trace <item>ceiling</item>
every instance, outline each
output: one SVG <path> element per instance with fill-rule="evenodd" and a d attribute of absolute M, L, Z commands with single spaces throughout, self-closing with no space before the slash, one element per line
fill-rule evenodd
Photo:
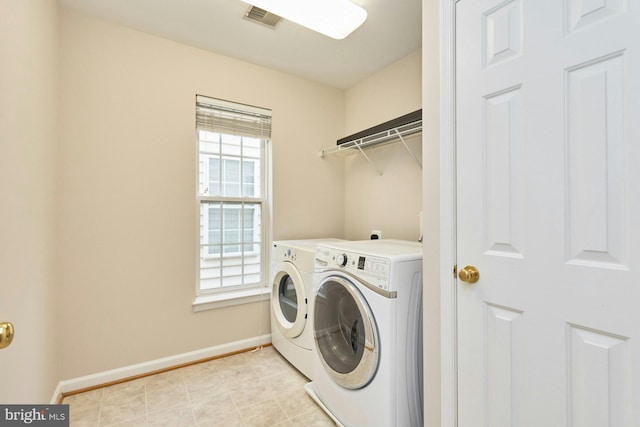
<path fill-rule="evenodd" d="M 364 24 L 343 40 L 335 40 L 317 33 L 285 20 L 281 21 L 274 30 L 242 18 L 250 6 L 240 0 L 59 0 L 64 7 L 92 16 L 182 43 L 299 76 L 331 86 L 345 89 L 421 47 L 421 0 L 351 0 L 368 10 L 368 17 Z"/>

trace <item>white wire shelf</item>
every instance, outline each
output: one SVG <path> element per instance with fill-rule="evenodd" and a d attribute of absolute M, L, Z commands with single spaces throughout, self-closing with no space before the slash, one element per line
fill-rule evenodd
<path fill-rule="evenodd" d="M 365 149 L 397 141 L 401 141 L 407 150 L 416 161 L 421 168 L 422 166 L 421 162 L 409 147 L 405 140 L 405 138 L 422 132 L 422 119 L 359 138 L 351 140 L 335 146 L 321 149 L 319 156 L 323 158 L 328 155 L 348 155 L 360 152 L 376 171 L 382 176 L 382 173 L 363 150 Z"/>

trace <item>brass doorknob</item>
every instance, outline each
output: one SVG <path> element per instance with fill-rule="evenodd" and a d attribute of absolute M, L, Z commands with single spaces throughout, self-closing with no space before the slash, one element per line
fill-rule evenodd
<path fill-rule="evenodd" d="M 466 266 L 458 272 L 458 277 L 461 281 L 472 284 L 477 282 L 479 279 L 479 272 L 476 267 L 472 266 Z"/>
<path fill-rule="evenodd" d="M 10 345 L 13 340 L 14 334 L 14 329 L 13 325 L 9 322 L 0 322 L 0 350 Z"/>

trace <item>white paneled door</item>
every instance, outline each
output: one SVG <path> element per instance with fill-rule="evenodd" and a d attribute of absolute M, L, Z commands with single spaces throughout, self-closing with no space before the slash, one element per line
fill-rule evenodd
<path fill-rule="evenodd" d="M 549 427 L 553 426 L 596 427 L 640 426 L 640 2 L 631 0 L 459 0 L 456 7 L 456 70 L 457 252 L 458 272 L 468 265 L 476 266 L 480 277 L 476 284 L 457 279 L 458 375 L 458 422 L 460 427 Z"/>

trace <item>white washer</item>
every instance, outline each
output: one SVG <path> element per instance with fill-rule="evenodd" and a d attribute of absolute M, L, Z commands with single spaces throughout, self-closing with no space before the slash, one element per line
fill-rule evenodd
<path fill-rule="evenodd" d="M 320 239 L 277 241 L 273 242 L 273 248 L 271 258 L 271 327 L 272 345 L 280 353 L 293 365 L 308 378 L 312 379 L 312 365 L 313 333 L 311 323 L 311 311 L 313 300 L 313 275 L 315 250 L 318 243 L 337 242 L 342 240 L 328 238 Z"/>
<path fill-rule="evenodd" d="M 395 240 L 370 240 L 364 241 L 321 244 L 317 245 L 314 278 L 315 296 L 313 326 L 314 332 L 313 382 L 306 385 L 307 391 L 338 424 L 350 427 L 422 426 L 422 247 L 420 243 Z"/>

